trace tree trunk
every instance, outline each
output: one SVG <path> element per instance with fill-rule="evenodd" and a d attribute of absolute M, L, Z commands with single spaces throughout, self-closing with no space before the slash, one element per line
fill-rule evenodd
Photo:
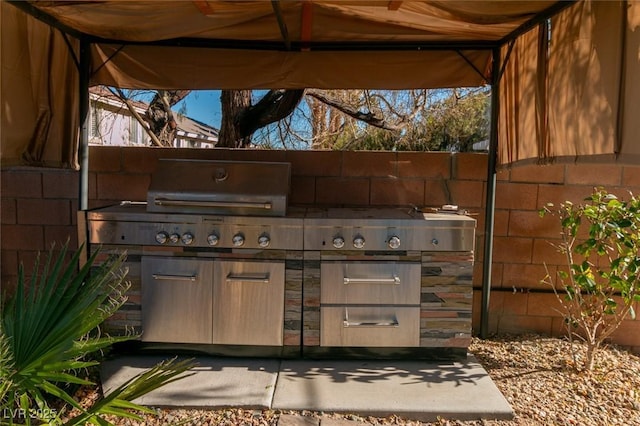
<path fill-rule="evenodd" d="M 177 130 L 177 123 L 173 115 L 171 108 L 189 94 L 190 90 L 167 91 L 163 90 L 159 90 L 154 97 L 149 106 L 145 114 L 145 119 L 149 125 L 150 129 L 163 146 L 172 146 Z"/>
<path fill-rule="evenodd" d="M 251 141 L 251 135 L 242 135 L 239 128 L 239 118 L 243 112 L 251 106 L 251 90 L 221 90 L 221 108 L 222 114 L 220 131 L 218 137 L 217 147 L 239 148 L 248 146 Z"/>

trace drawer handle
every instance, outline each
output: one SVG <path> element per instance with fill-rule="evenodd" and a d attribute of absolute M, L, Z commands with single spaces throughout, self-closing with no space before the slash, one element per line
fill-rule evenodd
<path fill-rule="evenodd" d="M 269 273 L 259 274 L 237 274 L 229 273 L 226 278 L 226 283 L 243 282 L 249 282 L 269 284 Z"/>
<path fill-rule="evenodd" d="M 344 285 L 353 284 L 383 284 L 400 285 L 400 278 L 396 275 L 392 276 L 394 277 L 388 278 L 354 278 L 344 277 Z"/>
<path fill-rule="evenodd" d="M 378 321 L 359 321 L 355 322 L 349 321 L 348 311 L 345 307 L 345 316 L 343 322 L 343 328 L 354 327 L 399 327 L 399 323 L 396 317 L 390 320 L 382 319 Z"/>
<path fill-rule="evenodd" d="M 162 280 L 185 281 L 189 281 L 193 282 L 197 280 L 197 275 L 181 275 L 161 274 L 153 274 L 152 276 L 154 280 Z"/>

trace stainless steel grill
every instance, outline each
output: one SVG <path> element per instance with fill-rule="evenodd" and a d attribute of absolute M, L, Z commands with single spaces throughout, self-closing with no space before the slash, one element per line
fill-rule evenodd
<path fill-rule="evenodd" d="M 440 266 L 425 266 L 425 260 L 439 253 L 470 253 L 460 257 L 468 269 L 473 256 L 475 220 L 452 209 L 426 213 L 406 208 L 350 208 L 306 209 L 289 207 L 290 164 L 284 163 L 172 160 L 159 160 L 158 169 L 152 178 L 146 202 L 129 202 L 88 212 L 89 243 L 138 247 L 142 255 L 140 261 L 142 341 L 151 343 L 203 345 L 225 354 L 248 353 L 240 348 L 289 348 L 294 355 L 321 355 L 326 350 L 350 348 L 419 348 L 433 343 L 447 345 L 454 339 L 470 335 L 470 302 L 459 309 L 447 300 L 437 307 L 439 287 L 425 289 L 425 274 L 438 270 Z M 423 318 L 430 305 L 440 312 L 455 307 L 447 316 L 457 315 L 465 327 L 453 334 L 429 330 Z M 470 279 L 461 288 L 470 295 L 471 286 Z"/>

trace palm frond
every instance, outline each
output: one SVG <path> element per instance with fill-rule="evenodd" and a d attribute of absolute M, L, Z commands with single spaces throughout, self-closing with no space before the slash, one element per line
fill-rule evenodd
<path fill-rule="evenodd" d="M 177 362 L 173 360 L 158 365 L 126 383 L 87 409 L 82 408 L 61 384 L 91 385 L 91 381 L 79 377 L 77 372 L 95 366 L 98 362 L 86 357 L 113 344 L 138 337 L 131 335 L 113 337 L 100 335 L 99 326 L 125 303 L 130 284 L 125 281 L 124 253 L 110 256 L 98 266 L 94 265 L 100 251 L 95 251 L 81 268 L 77 267 L 83 247 L 77 250 L 67 261 L 67 244 L 56 253 L 52 249 L 42 265 L 38 256 L 30 279 L 27 284 L 23 267 L 19 267 L 16 293 L 0 307 L 0 408 L 17 408 L 27 409 L 37 406 L 40 412 L 46 412 L 51 398 L 63 401 L 81 413 L 68 424 L 83 424 L 110 425 L 108 421 L 99 416 L 110 414 L 137 419 L 141 418 L 134 412 L 154 412 L 148 408 L 129 402 L 150 391 L 183 377 L 185 372 L 193 366 L 189 360 Z M 44 417 L 42 421 L 53 421 Z"/>

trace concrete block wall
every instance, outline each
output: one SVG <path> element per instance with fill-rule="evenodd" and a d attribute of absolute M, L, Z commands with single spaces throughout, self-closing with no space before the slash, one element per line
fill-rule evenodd
<path fill-rule="evenodd" d="M 27 278 L 31 275 L 38 253 L 41 253 L 41 264 L 45 261 L 46 255 L 55 243 L 54 252 L 68 241 L 69 251 L 73 252 L 78 248 L 77 228 L 78 190 L 79 175 L 76 171 L 44 168 L 16 167 L 8 169 L 3 169 L 0 178 L 0 194 L 1 198 L 0 211 L 1 228 L 0 233 L 1 248 L 0 257 L 0 271 L 1 275 L 0 292 L 13 290 L 17 281 L 18 267 L 22 264 Z"/>
<path fill-rule="evenodd" d="M 474 299 L 474 330 L 479 328 L 483 255 L 487 156 L 483 154 L 461 153 L 290 151 L 90 147 L 89 206 L 94 208 L 125 200 L 145 200 L 147 189 L 159 158 L 185 158 L 264 161 L 286 161 L 292 163 L 292 191 L 289 203 L 304 206 L 406 206 L 435 207 L 445 204 L 456 204 L 470 212 L 478 220 L 475 263 L 473 273 Z M 536 211 L 548 202 L 559 203 L 565 200 L 579 202 L 600 185 L 623 197 L 628 190 L 640 195 L 640 167 L 597 164 L 558 164 L 549 166 L 520 166 L 498 172 L 497 184 L 489 326 L 491 332 L 537 332 L 559 335 L 563 330 L 555 296 L 540 281 L 546 274 L 545 264 L 552 275 L 564 265 L 563 260 L 550 243 L 559 237 L 559 226 L 552 217 L 540 219 Z M 37 168 L 8 168 L 2 170 L 1 241 L 2 250 L 1 271 L 3 288 L 10 288 L 17 277 L 17 265 L 21 262 L 29 268 L 38 251 L 46 250 L 53 241 L 64 242 L 69 236 L 73 247 L 77 239 L 76 212 L 78 204 L 78 173 L 73 171 Z M 624 323 L 614 341 L 640 350 L 640 321 L 630 320 Z"/>

